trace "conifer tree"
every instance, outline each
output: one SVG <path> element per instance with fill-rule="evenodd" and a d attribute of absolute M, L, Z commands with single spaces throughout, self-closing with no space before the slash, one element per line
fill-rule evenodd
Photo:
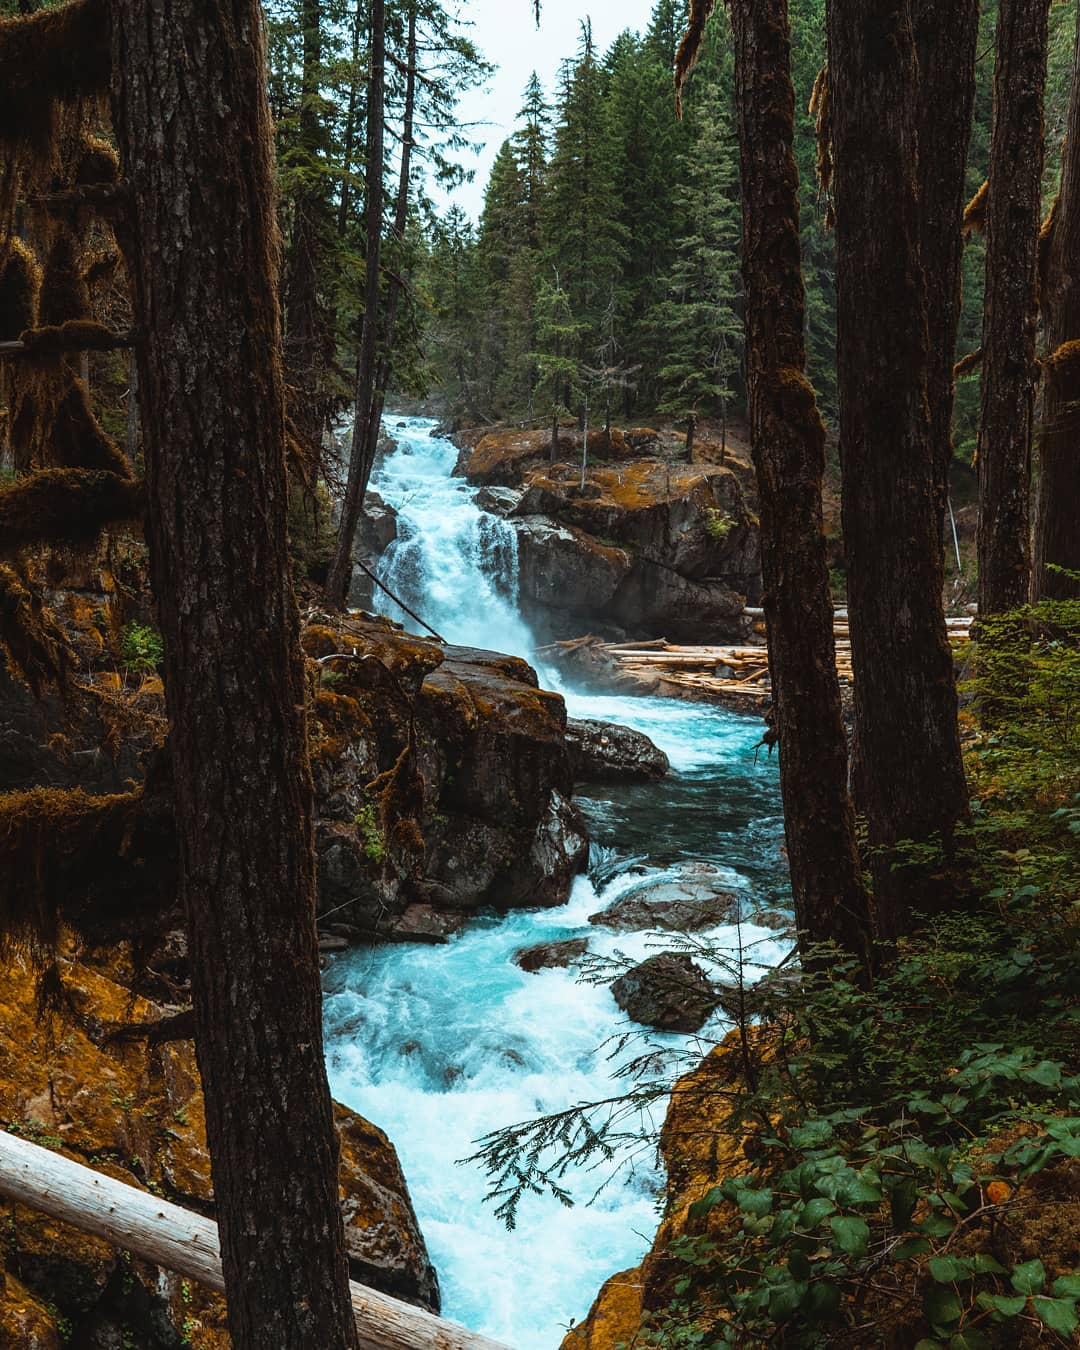
<path fill-rule="evenodd" d="M 661 398 L 659 409 L 681 418 L 711 416 L 726 406 L 734 392 L 733 378 L 740 364 L 743 331 L 735 309 L 738 286 L 738 178 L 729 109 L 719 86 L 712 82 L 699 85 L 691 119 L 691 142 L 677 162 L 675 203 L 684 232 L 677 245 L 676 259 L 664 282 L 665 298 L 653 311 L 652 320 L 661 338 L 658 344 L 664 355 L 658 374 Z"/>
<path fill-rule="evenodd" d="M 979 541 L 979 610 L 986 615 L 1018 607 L 1027 601 L 1030 581 L 1031 535 L 1030 497 L 1036 386 L 1036 340 L 1038 300 L 1038 256 L 1044 152 L 1044 99 L 1046 83 L 1049 5 L 1046 0 L 1003 0 L 999 7 L 991 163 L 985 214 L 986 261 L 978 470 L 980 494 Z"/>

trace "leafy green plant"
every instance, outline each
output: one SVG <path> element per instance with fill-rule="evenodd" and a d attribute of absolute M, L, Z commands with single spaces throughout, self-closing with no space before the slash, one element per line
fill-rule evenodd
<path fill-rule="evenodd" d="M 710 538 L 719 541 L 725 540 L 733 528 L 738 524 L 737 520 L 726 512 L 714 508 L 706 511 L 705 518 L 705 529 Z"/>
<path fill-rule="evenodd" d="M 378 820 L 375 804 L 371 802 L 365 802 L 355 816 L 354 821 L 363 843 L 365 856 L 372 864 L 379 865 L 384 861 L 386 854 L 386 843 L 384 833 Z"/>
<path fill-rule="evenodd" d="M 159 633 L 151 627 L 134 622 L 129 622 L 120 631 L 120 655 L 122 664 L 126 672 L 137 674 L 150 673 L 157 669 L 163 661 L 164 652 L 162 639 Z"/>

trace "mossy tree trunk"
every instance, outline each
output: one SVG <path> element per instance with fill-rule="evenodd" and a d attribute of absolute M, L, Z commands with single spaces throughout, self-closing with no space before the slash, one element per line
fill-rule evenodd
<path fill-rule="evenodd" d="M 1080 528 L 1076 527 L 1080 495 L 1080 344 L 1080 211 L 1080 13 L 1078 9 L 1076 45 L 1060 189 L 1045 247 L 1046 252 L 1042 304 L 1047 345 L 1051 360 L 1046 371 L 1038 445 L 1038 485 L 1032 591 L 1034 599 L 1080 597 Z M 1054 571 L 1053 567 L 1066 568 L 1073 576 Z"/>
<path fill-rule="evenodd" d="M 313 797 L 308 758 L 304 674 L 286 542 L 286 482 L 272 134 L 266 91 L 263 21 L 256 0 L 216 0 L 158 8 L 151 24 L 141 0 L 112 0 L 115 126 L 132 199 L 124 237 L 140 332 L 139 373 L 153 583 L 163 633 L 181 887 L 187 911 L 199 1064 L 204 1091 L 232 1341 L 237 1350 L 356 1347 L 337 1183 L 337 1145 L 324 1066 L 314 912 Z"/>
<path fill-rule="evenodd" d="M 1036 347 L 1038 312 L 1038 243 L 1042 218 L 1041 193 L 1044 158 L 1044 109 L 1048 47 L 1049 0 L 1001 0 L 998 16 L 991 157 L 985 227 L 987 252 L 983 325 L 981 403 L 978 461 L 980 508 L 978 536 L 979 609 L 983 616 L 1025 604 L 1030 580 L 1030 530 L 1031 461 L 1036 389 Z"/>
<path fill-rule="evenodd" d="M 962 219 L 966 196 L 966 170 L 976 90 L 976 63 L 980 0 L 913 0 L 913 22 L 919 68 L 919 142 L 928 152 L 920 156 L 919 182 L 922 255 L 927 288 L 929 353 L 928 383 L 932 436 L 937 467 L 938 531 L 943 536 L 949 496 L 949 473 L 952 461 L 952 425 L 955 385 L 953 373 L 961 308 L 963 246 Z"/>
<path fill-rule="evenodd" d="M 364 311 L 355 390 L 353 430 L 346 490 L 342 505 L 335 548 L 326 583 L 326 603 L 333 609 L 345 609 L 353 567 L 353 543 L 374 460 L 373 447 L 377 443 L 378 427 L 371 428 L 378 363 L 377 353 L 379 321 L 384 188 L 383 179 L 385 57 L 385 0 L 371 0 L 370 37 L 366 119 L 366 233 Z"/>
<path fill-rule="evenodd" d="M 793 154 L 794 110 L 787 0 L 732 0 L 743 202 L 743 269 L 745 288 L 746 363 L 753 455 L 758 483 L 769 656 L 776 710 L 786 835 L 798 929 L 812 943 L 832 939 L 868 964 L 870 952 L 868 901 L 863 889 L 847 780 L 847 755 L 837 674 L 822 512 L 825 431 L 805 369 L 805 293 L 801 265 L 797 168 Z"/>
<path fill-rule="evenodd" d="M 855 802 L 867 819 L 878 930 L 887 941 L 909 930 L 915 911 L 941 909 L 954 901 L 955 879 L 936 853 L 951 853 L 956 826 L 966 815 L 967 795 L 960 749 L 954 669 L 943 615 L 943 556 L 939 525 L 939 469 L 929 405 L 930 342 L 923 268 L 918 170 L 918 76 L 910 0 L 832 0 L 827 14 L 837 251 L 838 359 L 844 535 L 847 558 L 856 727 Z M 905 840 L 918 846 L 920 857 L 897 847 Z"/>

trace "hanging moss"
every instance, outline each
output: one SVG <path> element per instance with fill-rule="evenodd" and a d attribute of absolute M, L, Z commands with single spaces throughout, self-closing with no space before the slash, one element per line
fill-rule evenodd
<path fill-rule="evenodd" d="M 1051 381 L 1060 388 L 1080 389 L 1080 340 L 1072 340 L 1061 345 L 1042 362 L 1044 370 Z"/>
<path fill-rule="evenodd" d="M 128 345 L 128 338 L 115 333 L 105 325 L 91 319 L 73 319 L 57 325 L 46 325 L 24 331 L 21 337 L 26 353 L 35 356 L 49 356 L 86 351 L 111 351 Z"/>
<path fill-rule="evenodd" d="M 81 381 L 74 381 L 56 408 L 47 446 L 43 447 L 39 462 L 57 467 L 97 469 L 127 477 L 129 470 L 122 453 L 105 432 L 92 412 L 86 388 Z"/>
<path fill-rule="evenodd" d="M 56 326 L 72 320 L 88 320 L 91 315 L 91 299 L 78 249 L 71 235 L 65 231 L 58 231 L 49 252 L 45 266 L 39 301 L 39 323 L 43 326 Z"/>
<path fill-rule="evenodd" d="M 809 115 L 814 118 L 816 138 L 816 174 L 820 190 L 827 203 L 824 223 L 826 230 L 831 229 L 835 221 L 831 192 L 834 169 L 832 149 L 831 101 L 828 68 L 825 64 L 816 78 L 808 109 Z"/>
<path fill-rule="evenodd" d="M 682 90 L 698 58 L 704 37 L 706 25 L 715 7 L 715 0 L 690 0 L 690 9 L 686 30 L 676 55 L 674 77 L 677 116 L 682 116 Z"/>
<path fill-rule="evenodd" d="M 985 229 L 989 195 L 989 179 L 982 184 L 965 209 L 963 217 L 963 232 L 966 237 L 983 233 Z"/>
<path fill-rule="evenodd" d="M 51 689 L 63 690 L 66 686 L 71 662 L 70 646 L 40 599 L 28 590 L 11 566 L 0 566 L 0 647 L 11 675 L 25 683 L 39 700 Z"/>
<path fill-rule="evenodd" d="M 114 147 L 101 137 L 87 135 L 83 139 L 72 182 L 78 186 L 116 183 L 119 178 L 120 170 L 119 157 Z"/>
<path fill-rule="evenodd" d="M 29 15 L 0 19 L 0 237 L 8 233 L 17 196 L 27 185 L 44 183 L 54 165 L 61 149 L 82 121 L 82 103 L 86 100 L 100 101 L 108 91 L 111 69 L 110 13 L 107 0 L 75 0 L 72 4 L 40 9 Z"/>
<path fill-rule="evenodd" d="M 42 279 L 41 270 L 31 250 L 19 239 L 11 238 L 7 244 L 0 267 L 0 341 L 16 340 L 24 330 L 36 326 L 38 318 L 38 300 Z"/>
<path fill-rule="evenodd" d="M 141 792 L 94 797 L 81 790 L 36 789 L 0 795 L 0 944 L 23 941 L 39 957 L 55 954 L 61 915 L 77 914 L 90 877 L 101 874 L 108 862 L 122 852 L 132 831 L 141 798 Z"/>
<path fill-rule="evenodd" d="M 981 346 L 961 359 L 953 366 L 953 380 L 958 380 L 971 373 L 981 365 L 983 354 L 983 350 Z"/>
<path fill-rule="evenodd" d="M 0 490 L 0 555 L 11 557 L 26 547 L 49 543 L 83 546 L 92 545 L 105 528 L 139 520 L 145 505 L 144 483 L 111 472 L 80 469 L 51 469 L 42 471 Z"/>

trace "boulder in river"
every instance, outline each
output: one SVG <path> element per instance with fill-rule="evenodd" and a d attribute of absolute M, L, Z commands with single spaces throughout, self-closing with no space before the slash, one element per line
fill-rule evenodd
<path fill-rule="evenodd" d="M 605 909 L 588 917 L 591 924 L 622 932 L 655 930 L 697 933 L 735 922 L 740 914 L 740 898 L 726 886 L 726 875 L 705 864 L 690 864 L 680 875 L 648 879 L 622 896 Z"/>
<path fill-rule="evenodd" d="M 700 1029 L 720 1004 L 720 995 L 703 969 L 687 954 L 667 952 L 651 956 L 615 980 L 611 987 L 616 1003 L 634 1021 L 664 1031 L 691 1033 Z"/>
<path fill-rule="evenodd" d="M 529 973 L 534 973 L 542 969 L 565 968 L 576 962 L 587 953 L 589 944 L 588 938 L 573 938 L 558 941 L 538 943 L 514 952 L 513 960 L 521 969 Z"/>
<path fill-rule="evenodd" d="M 668 757 L 648 736 L 631 728 L 607 722 L 585 719 L 567 719 L 566 735 L 575 782 L 654 782 L 665 776 L 670 768 Z"/>

